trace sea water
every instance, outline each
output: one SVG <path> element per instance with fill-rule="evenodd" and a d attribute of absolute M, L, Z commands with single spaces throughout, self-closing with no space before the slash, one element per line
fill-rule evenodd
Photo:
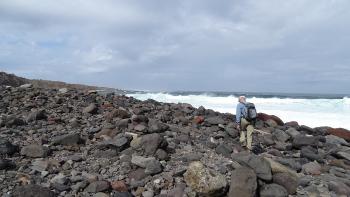
<path fill-rule="evenodd" d="M 312 127 L 327 126 L 338 128 L 343 128 L 350 129 L 350 98 L 345 95 L 317 95 L 295 94 L 272 94 L 250 93 L 228 93 L 206 92 L 172 92 L 168 93 L 164 92 L 132 92 L 127 95 L 142 100 L 152 99 L 160 102 L 177 103 L 188 103 L 195 107 L 203 106 L 208 109 L 212 109 L 219 112 L 235 114 L 235 109 L 239 95 L 247 95 L 247 101 L 255 104 L 257 111 L 278 116 L 285 122 L 292 121 L 296 121 L 300 124 Z"/>

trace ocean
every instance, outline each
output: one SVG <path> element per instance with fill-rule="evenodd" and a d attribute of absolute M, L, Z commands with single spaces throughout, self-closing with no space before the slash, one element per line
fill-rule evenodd
<path fill-rule="evenodd" d="M 228 92 L 140 92 L 135 91 L 126 94 L 140 100 L 153 99 L 160 102 L 177 103 L 188 103 L 195 107 L 203 106 L 208 109 L 212 109 L 219 112 L 235 114 L 235 109 L 239 95 L 245 95 L 247 98 L 247 102 L 251 102 L 255 104 L 257 111 L 280 117 L 285 122 L 292 121 L 296 121 L 301 125 L 306 125 L 311 127 L 328 126 L 336 128 L 341 128 L 350 129 L 350 100 L 349 95 L 333 95 L 311 94 L 294 94 L 272 93 L 250 93 Z"/>

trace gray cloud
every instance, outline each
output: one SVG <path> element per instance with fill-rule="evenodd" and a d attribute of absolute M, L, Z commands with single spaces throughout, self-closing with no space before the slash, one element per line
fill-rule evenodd
<path fill-rule="evenodd" d="M 213 2 L 208 0 L 176 1 L 162 1 L 158 0 L 142 1 L 83 0 L 77 1 L 66 0 L 58 1 L 28 0 L 1 0 L 0 5 L 0 69 L 28 77 L 60 80 L 77 83 L 85 83 L 132 89 L 161 90 L 214 90 L 237 91 L 306 92 L 335 93 L 349 93 L 350 75 L 348 52 L 350 40 L 349 8 L 350 2 L 345 0 L 331 1 L 327 0 L 293 1 L 265 0 L 260 1 L 244 0 Z"/>

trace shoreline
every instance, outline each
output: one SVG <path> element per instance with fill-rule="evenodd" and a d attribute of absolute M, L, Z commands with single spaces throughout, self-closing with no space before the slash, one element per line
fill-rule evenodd
<path fill-rule="evenodd" d="M 251 195 L 256 193 L 272 195 L 276 192 L 281 196 L 311 195 L 315 193 L 342 195 L 350 190 L 348 179 L 341 177 L 350 177 L 350 131 L 343 129 L 335 129 L 327 127 L 313 128 L 293 122 L 285 123 L 276 116 L 260 113 L 255 126 L 256 131 L 253 136 L 253 152 L 246 151 L 238 142 L 239 132 L 235 129 L 234 114 L 221 113 L 202 107 L 196 108 L 186 103 L 164 103 L 153 100 L 141 101 L 131 97 L 91 90 L 64 89 L 44 89 L 23 85 L 16 88 L 2 87 L 1 95 L 0 148 L 1 153 L 0 166 L 0 190 L 11 196 L 25 196 L 31 193 L 42 193 L 46 196 L 89 195 L 97 194 L 106 196 L 121 195 L 133 196 L 150 195 L 169 195 L 179 193 L 188 195 L 227 196 L 232 197 L 238 192 Z M 245 179 L 256 180 L 245 184 Z"/>

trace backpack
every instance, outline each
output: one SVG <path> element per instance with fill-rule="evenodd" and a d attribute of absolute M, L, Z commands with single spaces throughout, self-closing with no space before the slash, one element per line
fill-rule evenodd
<path fill-rule="evenodd" d="M 255 120 L 257 117 L 257 112 L 254 104 L 252 103 L 245 103 L 246 111 L 247 112 L 244 118 L 248 120 L 249 121 Z"/>

